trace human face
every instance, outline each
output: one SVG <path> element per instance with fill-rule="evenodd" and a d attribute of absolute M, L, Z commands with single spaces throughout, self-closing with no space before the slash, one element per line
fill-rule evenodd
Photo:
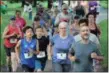
<path fill-rule="evenodd" d="M 66 34 L 66 26 L 63 26 L 59 27 L 59 33 L 62 34 Z"/>
<path fill-rule="evenodd" d="M 88 18 L 89 23 L 94 23 L 95 20 L 94 15 L 89 15 Z"/>
<path fill-rule="evenodd" d="M 21 12 L 17 12 L 16 15 L 16 17 L 20 17 L 21 16 Z"/>
<path fill-rule="evenodd" d="M 25 33 L 25 36 L 28 38 L 32 38 L 33 34 L 33 33 L 32 29 L 27 29 Z"/>
<path fill-rule="evenodd" d="M 63 8 L 63 13 L 67 14 L 68 13 L 66 7 L 64 10 Z"/>
<path fill-rule="evenodd" d="M 40 21 L 34 21 L 35 28 L 36 27 L 40 25 Z"/>
<path fill-rule="evenodd" d="M 38 36 L 42 36 L 43 34 L 44 33 L 42 28 L 37 28 L 36 31 L 36 35 Z"/>
<path fill-rule="evenodd" d="M 10 22 L 13 26 L 15 24 L 15 20 L 11 20 Z"/>
<path fill-rule="evenodd" d="M 78 24 L 79 20 L 78 19 L 74 19 L 74 23 Z"/>
<path fill-rule="evenodd" d="M 88 26 L 82 26 L 80 29 L 80 33 L 83 40 L 88 40 L 89 38 L 89 30 Z"/>

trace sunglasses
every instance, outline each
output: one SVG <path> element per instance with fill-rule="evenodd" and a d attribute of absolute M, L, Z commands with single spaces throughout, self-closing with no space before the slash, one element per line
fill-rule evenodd
<path fill-rule="evenodd" d="M 67 29 L 65 28 L 59 28 L 62 29 Z"/>
<path fill-rule="evenodd" d="M 66 10 L 68 9 L 64 9 L 62 10 Z"/>

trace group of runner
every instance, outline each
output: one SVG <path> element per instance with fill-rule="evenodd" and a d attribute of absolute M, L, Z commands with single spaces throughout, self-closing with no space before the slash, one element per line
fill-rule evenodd
<path fill-rule="evenodd" d="M 53 11 L 51 15 L 44 11 L 43 7 L 40 7 L 34 18 L 33 24 L 31 26 L 27 26 L 26 23 L 25 19 L 22 17 L 21 16 L 21 12 L 20 10 L 16 10 L 15 16 L 13 16 L 10 18 L 10 22 L 8 26 L 5 29 L 3 33 L 4 45 L 5 51 L 6 49 L 7 61 L 7 68 L 11 73 L 11 71 L 16 72 L 19 64 L 21 64 L 22 67 L 24 72 L 41 72 L 45 70 L 47 60 L 52 60 L 52 66 L 53 72 L 73 72 L 71 71 L 78 72 L 85 72 L 100 71 L 99 67 L 97 67 L 98 63 L 99 65 L 103 59 L 103 57 L 100 52 L 100 45 L 99 41 L 101 33 L 100 29 L 96 23 L 97 12 L 89 11 L 88 14 L 81 14 L 81 10 L 83 13 L 83 11 L 80 6 L 80 10 L 79 11 L 79 6 L 74 9 L 76 12 L 76 14 L 74 16 L 73 14 L 68 12 L 68 8 L 67 4 L 63 4 L 62 6 L 62 10 L 60 12 L 57 8 L 53 8 L 52 11 Z"/>

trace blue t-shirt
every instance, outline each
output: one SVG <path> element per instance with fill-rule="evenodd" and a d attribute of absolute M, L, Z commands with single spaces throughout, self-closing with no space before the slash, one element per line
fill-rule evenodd
<path fill-rule="evenodd" d="M 55 23 L 55 19 L 57 18 L 53 17 L 52 19 L 52 23 L 53 27 Z"/>
<path fill-rule="evenodd" d="M 21 46 L 20 54 L 21 64 L 24 64 L 30 67 L 30 68 L 34 68 L 35 66 L 35 55 L 33 53 L 32 57 L 28 58 L 25 57 L 25 54 L 28 54 L 28 56 L 30 52 L 29 49 L 32 49 L 34 52 L 36 49 L 36 39 L 32 39 L 29 43 L 25 38 L 23 39 L 21 39 L 21 44 L 20 48 Z"/>
<path fill-rule="evenodd" d="M 70 60 L 68 58 L 68 52 L 71 47 L 71 46 L 74 41 L 73 36 L 68 35 L 65 39 L 62 39 L 57 33 L 56 36 L 55 34 L 51 40 L 51 42 L 53 46 L 53 55 L 52 59 L 53 57 L 53 62 L 57 62 L 61 64 L 70 64 Z M 66 58 L 64 59 L 60 59 L 58 58 L 58 54 L 59 54 L 62 53 L 66 54 Z"/>
<path fill-rule="evenodd" d="M 42 19 L 40 21 L 40 25 L 41 27 L 45 26 L 46 22 Z"/>

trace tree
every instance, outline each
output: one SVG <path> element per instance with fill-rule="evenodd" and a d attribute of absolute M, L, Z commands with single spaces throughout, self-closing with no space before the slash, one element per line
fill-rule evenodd
<path fill-rule="evenodd" d="M 37 0 L 33 0 L 33 7 L 36 7 L 37 3 Z"/>
<path fill-rule="evenodd" d="M 48 0 L 48 8 L 50 9 L 52 6 L 53 0 Z"/>
<path fill-rule="evenodd" d="M 70 0 L 68 0 L 68 4 L 70 7 Z"/>

